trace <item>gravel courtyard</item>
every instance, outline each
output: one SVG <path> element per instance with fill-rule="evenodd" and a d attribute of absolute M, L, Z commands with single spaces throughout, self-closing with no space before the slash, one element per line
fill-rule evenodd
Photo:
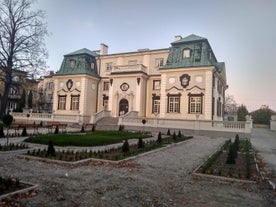
<path fill-rule="evenodd" d="M 126 207 L 161 206 L 159 207 L 174 206 L 232 206 L 275 206 L 275 198 L 273 198 L 273 192 L 265 186 L 257 184 L 247 184 L 220 180 L 200 177 L 192 174 L 193 170 L 205 160 L 219 146 L 224 143 L 225 138 L 213 138 L 198 136 L 190 140 L 162 149 L 131 160 L 119 165 L 104 163 L 106 162 L 93 162 L 77 167 L 69 167 L 32 160 L 26 160 L 19 158 L 13 153 L 6 153 L 0 154 L 0 175 L 10 175 L 35 184 L 39 184 L 39 191 L 36 195 L 26 199 L 21 199 L 21 206 L 44 207 L 50 207 L 54 206 L 63 207 L 117 207 L 121 206 Z"/>

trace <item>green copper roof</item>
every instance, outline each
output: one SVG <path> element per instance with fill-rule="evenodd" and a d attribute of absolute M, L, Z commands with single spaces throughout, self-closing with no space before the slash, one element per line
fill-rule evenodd
<path fill-rule="evenodd" d="M 206 38 L 202 37 L 192 34 L 188 36 L 179 40 L 173 42 L 170 44 L 184 43 L 196 41 L 207 40 Z"/>
<path fill-rule="evenodd" d="M 97 66 L 95 57 L 98 55 L 96 53 L 85 48 L 84 48 L 82 49 L 81 49 L 65 55 L 61 66 L 60 69 L 56 74 L 57 75 L 71 75 L 84 74 L 91 75 L 97 77 L 98 77 Z"/>
<path fill-rule="evenodd" d="M 183 68 L 207 66 L 217 66 L 215 67 L 219 69 L 223 66 L 219 64 L 216 58 L 208 41 L 206 38 L 191 34 L 191 35 L 171 43 L 172 46 L 169 53 L 166 64 L 163 68 L 160 68 L 160 70 L 163 70 L 175 68 Z"/>
<path fill-rule="evenodd" d="M 93 56 L 97 56 L 97 54 L 95 52 L 91 51 L 86 48 L 83 48 L 78 50 L 65 55 L 66 56 L 72 56 L 76 55 L 87 54 Z"/>

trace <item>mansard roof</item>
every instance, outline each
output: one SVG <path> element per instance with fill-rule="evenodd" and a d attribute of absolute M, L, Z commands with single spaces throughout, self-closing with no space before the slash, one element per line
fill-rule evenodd
<path fill-rule="evenodd" d="M 179 40 L 172 42 L 171 44 L 185 43 L 189 42 L 193 42 L 198 41 L 207 40 L 206 38 L 198 36 L 194 34 L 192 34 L 184 38 L 182 38 Z"/>
<path fill-rule="evenodd" d="M 69 53 L 63 56 L 72 56 L 84 54 L 87 54 L 95 57 L 96 56 L 98 55 L 94 52 L 86 48 L 81 48 L 83 49 L 80 49 L 76 51 Z"/>

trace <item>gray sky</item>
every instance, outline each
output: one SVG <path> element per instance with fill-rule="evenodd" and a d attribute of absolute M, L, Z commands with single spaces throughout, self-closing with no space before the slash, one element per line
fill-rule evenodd
<path fill-rule="evenodd" d="M 227 78 L 229 87 L 226 93 L 233 95 L 238 104 L 245 104 L 250 111 L 258 109 L 263 105 L 267 105 L 274 110 L 276 110 L 276 67 L 276 0 L 147 0 L 37 0 L 35 7 L 46 11 L 50 36 L 45 40 L 49 53 L 48 65 L 50 70 L 58 71 L 62 61 L 63 55 L 82 48 L 93 50 L 99 49 L 100 42 L 109 45 L 109 53 L 130 52 L 142 48 L 157 49 L 169 47 L 175 35 L 187 36 L 191 34 L 195 34 L 207 38 L 218 60 L 226 63 Z"/>

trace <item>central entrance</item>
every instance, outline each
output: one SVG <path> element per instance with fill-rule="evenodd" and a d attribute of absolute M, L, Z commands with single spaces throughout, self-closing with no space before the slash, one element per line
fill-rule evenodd
<path fill-rule="evenodd" d="M 128 101 L 127 99 L 121 99 L 119 103 L 119 114 L 120 116 L 126 114 L 128 111 L 129 106 Z"/>

